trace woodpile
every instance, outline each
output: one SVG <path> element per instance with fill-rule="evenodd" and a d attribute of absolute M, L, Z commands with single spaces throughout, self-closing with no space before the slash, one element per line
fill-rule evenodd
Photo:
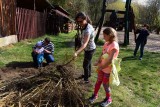
<path fill-rule="evenodd" d="M 47 66 L 43 68 L 39 69 L 39 73 L 36 74 L 31 76 L 15 79 L 8 81 L 4 81 L 0 86 L 0 107 L 83 107 L 86 105 L 82 89 L 81 88 L 77 83 L 74 77 L 74 74 L 75 70 L 72 66 L 72 65 L 67 64 L 63 65 L 50 64 L 52 65 Z"/>

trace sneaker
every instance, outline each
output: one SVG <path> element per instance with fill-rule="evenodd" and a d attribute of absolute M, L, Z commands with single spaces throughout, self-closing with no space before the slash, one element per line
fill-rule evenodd
<path fill-rule="evenodd" d="M 89 99 L 89 101 L 91 104 L 95 102 L 95 101 L 98 97 L 99 96 L 95 96 L 94 93 Z"/>
<path fill-rule="evenodd" d="M 142 57 L 140 57 L 139 60 L 142 60 Z"/>
<path fill-rule="evenodd" d="M 84 80 L 84 83 L 89 83 L 89 80 Z"/>
<path fill-rule="evenodd" d="M 112 103 L 111 97 L 110 99 L 105 99 L 101 104 L 102 107 L 106 107 Z"/>

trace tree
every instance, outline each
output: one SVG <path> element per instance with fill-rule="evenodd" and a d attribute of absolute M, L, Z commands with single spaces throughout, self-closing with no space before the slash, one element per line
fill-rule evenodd
<path fill-rule="evenodd" d="M 147 5 L 139 5 L 139 13 L 142 13 L 140 14 L 139 15 L 139 23 L 143 23 L 142 24 L 146 23 L 150 25 L 150 30 L 152 30 L 159 27 L 160 25 L 160 1 L 158 0 L 148 0 L 146 4 Z"/>
<path fill-rule="evenodd" d="M 97 24 L 97 23 L 99 19 L 101 14 L 102 4 L 103 0 L 89 0 L 89 6 L 88 13 L 90 14 L 91 18 L 91 19 L 93 22 L 93 24 Z"/>
<path fill-rule="evenodd" d="M 87 9 L 88 11 L 88 1 L 86 0 L 68 0 L 68 2 L 65 6 L 65 8 L 70 14 L 71 12 L 71 16 L 74 17 L 75 17 L 76 13 L 80 12 L 81 11 L 86 12 L 84 13 L 88 13 Z"/>
<path fill-rule="evenodd" d="M 64 7 L 64 5 L 65 5 L 67 1 L 70 1 L 68 0 L 47 0 L 52 4 L 60 5 L 60 6 Z"/>

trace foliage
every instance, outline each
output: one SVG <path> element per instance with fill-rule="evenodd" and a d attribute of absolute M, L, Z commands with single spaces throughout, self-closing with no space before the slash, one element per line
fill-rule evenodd
<path fill-rule="evenodd" d="M 125 11 L 125 3 L 120 0 L 117 1 L 113 3 L 108 4 L 107 9 L 110 9 L 118 11 Z M 106 19 L 109 20 L 109 17 L 111 13 L 107 13 L 106 15 Z M 123 19 L 124 15 L 125 14 L 118 14 L 116 15 L 120 18 L 121 16 Z"/>
<path fill-rule="evenodd" d="M 63 7 L 64 7 L 64 6 L 67 2 L 69 0 L 48 0 L 51 4 L 55 5 L 59 5 Z"/>
<path fill-rule="evenodd" d="M 83 11 L 88 14 L 91 19 L 93 23 L 94 24 L 98 23 L 99 19 L 100 19 L 101 15 L 102 4 L 103 0 L 68 0 L 48 0 L 53 4 L 57 4 L 61 6 L 69 12 L 73 18 L 74 18 L 77 12 L 82 11 Z M 135 17 L 135 22 L 138 24 L 142 24 L 146 23 L 150 25 L 153 28 L 151 29 L 158 28 L 160 25 L 160 19 L 159 21 L 160 15 L 160 10 L 159 12 L 160 6 L 160 0 L 147 0 L 145 4 L 147 5 L 138 4 L 138 2 L 137 0 L 133 0 L 131 5 L 132 5 L 134 11 Z M 108 4 L 107 5 L 107 9 L 120 10 L 125 11 L 125 2 L 122 1 L 124 0 L 107 0 Z M 109 20 L 110 13 L 106 13 L 105 16 L 106 14 L 105 20 Z M 118 17 L 124 17 L 124 15 L 120 14 L 118 14 Z"/>
<path fill-rule="evenodd" d="M 159 27 L 160 23 L 159 25 L 160 21 L 159 19 L 160 17 L 160 11 L 159 13 L 160 7 L 160 1 L 158 0 L 147 0 L 149 1 L 145 4 L 147 5 L 142 5 L 136 4 L 138 8 L 140 15 L 139 13 L 138 19 L 138 23 L 144 24 L 145 23 L 149 24 L 151 26 L 151 30 L 155 29 L 155 28 Z"/>
<path fill-rule="evenodd" d="M 101 13 L 102 5 L 103 0 L 48 0 L 54 5 L 59 5 L 69 12 L 72 15 L 70 16 L 74 18 L 77 12 L 78 13 L 80 11 L 82 11 L 86 13 L 90 17 L 94 24 L 98 22 L 100 18 Z M 118 0 L 108 0 L 109 3 L 115 2 Z"/>
<path fill-rule="evenodd" d="M 54 5 L 60 5 L 62 7 L 70 13 L 72 17 L 75 17 L 75 14 L 80 11 L 85 11 L 87 13 L 86 9 L 87 11 L 88 9 L 88 7 L 89 3 L 85 0 L 79 0 L 81 1 L 77 0 L 48 0 Z"/>
<path fill-rule="evenodd" d="M 88 13 L 87 9 L 88 11 L 88 2 L 85 0 L 79 0 L 81 1 L 77 0 L 69 0 L 69 1 L 65 6 L 66 10 L 70 12 L 72 16 L 72 17 L 76 17 L 75 16 L 78 12 L 83 11 L 83 12 Z"/>
<path fill-rule="evenodd" d="M 89 8 L 88 13 L 90 14 L 91 18 L 91 19 L 93 22 L 93 24 L 96 24 L 100 18 L 101 15 L 102 3 L 104 1 L 100 0 L 94 0 L 93 2 L 93 0 L 89 2 Z"/>

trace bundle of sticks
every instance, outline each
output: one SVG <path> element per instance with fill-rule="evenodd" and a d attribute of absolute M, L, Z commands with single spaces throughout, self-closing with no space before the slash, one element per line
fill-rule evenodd
<path fill-rule="evenodd" d="M 6 107 L 10 106 L 15 107 L 83 107 L 87 104 L 85 104 L 85 99 L 82 89 L 81 91 L 81 86 L 78 85 L 74 77 L 74 73 L 75 69 L 70 65 L 69 64 L 57 65 L 55 63 L 41 69 L 40 70 L 37 74 L 27 77 L 20 78 L 9 81 L 6 81 L 0 84 L 0 103 L 1 107 Z"/>

